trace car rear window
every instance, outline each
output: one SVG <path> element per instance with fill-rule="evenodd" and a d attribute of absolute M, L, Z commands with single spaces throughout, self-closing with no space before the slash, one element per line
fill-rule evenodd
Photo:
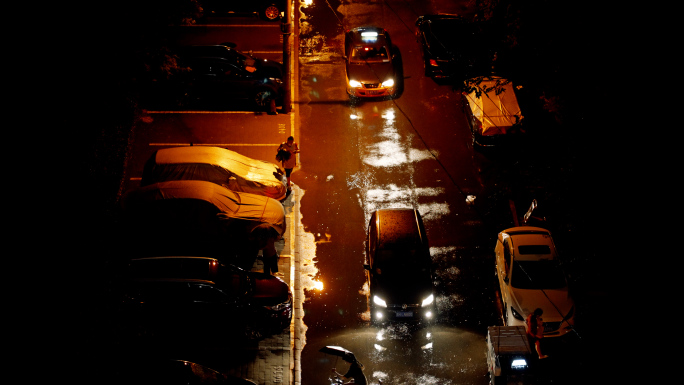
<path fill-rule="evenodd" d="M 549 246 L 547 245 L 520 245 L 522 246 L 518 246 L 518 252 L 520 255 L 533 254 L 551 254 L 551 250 Z"/>

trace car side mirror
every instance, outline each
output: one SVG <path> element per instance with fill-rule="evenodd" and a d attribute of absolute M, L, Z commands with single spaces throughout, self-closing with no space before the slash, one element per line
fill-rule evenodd
<path fill-rule="evenodd" d="M 369 270 L 370 271 L 371 269 L 369 264 L 363 264 L 363 266 L 365 270 Z"/>

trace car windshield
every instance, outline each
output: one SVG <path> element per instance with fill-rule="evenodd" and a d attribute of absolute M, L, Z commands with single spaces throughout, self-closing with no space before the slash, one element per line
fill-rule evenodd
<path fill-rule="evenodd" d="M 386 46 L 377 47 L 369 46 L 358 46 L 353 49 L 350 61 L 353 63 L 376 63 L 389 62 L 389 58 Z"/>
<path fill-rule="evenodd" d="M 511 285 L 516 288 L 523 289 L 558 289 L 566 287 L 566 281 L 562 271 L 558 265 L 554 260 L 541 260 L 537 261 L 514 261 L 513 266 Z"/>
<path fill-rule="evenodd" d="M 419 271 L 428 269 L 430 261 L 421 259 L 418 252 L 412 249 L 398 249 L 394 250 L 380 250 L 377 255 L 374 267 L 381 269 L 382 274 L 389 274 L 396 276 L 412 275 L 418 273 Z"/>

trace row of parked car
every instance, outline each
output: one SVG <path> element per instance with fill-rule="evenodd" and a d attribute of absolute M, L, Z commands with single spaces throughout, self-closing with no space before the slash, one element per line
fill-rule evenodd
<path fill-rule="evenodd" d="M 210 329 L 222 334 L 252 338 L 279 332 L 290 325 L 292 314 L 292 295 L 289 286 L 280 278 L 260 272 L 251 271 L 260 249 L 266 245 L 268 240 L 274 241 L 282 236 L 286 229 L 284 208 L 280 201 L 287 195 L 283 175 L 275 164 L 252 159 L 223 148 L 198 146 L 163 149 L 156 151 L 145 165 L 140 188 L 127 194 L 122 201 L 130 237 L 138 248 L 130 262 L 121 286 L 122 298 L 122 313 L 146 333 L 159 337 L 168 331 Z"/>

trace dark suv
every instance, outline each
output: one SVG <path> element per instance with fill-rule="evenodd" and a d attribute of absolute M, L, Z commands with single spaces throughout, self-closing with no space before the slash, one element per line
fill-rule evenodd
<path fill-rule="evenodd" d="M 462 79 L 489 74 L 493 63 L 495 43 L 491 36 L 486 24 L 469 21 L 457 15 L 441 14 L 419 16 L 415 23 L 417 27 L 416 36 L 421 48 L 423 56 L 425 75 L 434 79 L 450 78 L 455 79 Z"/>
<path fill-rule="evenodd" d="M 189 97 L 194 100 L 223 101 L 246 101 L 260 108 L 268 108 L 273 99 L 277 104 L 282 105 L 285 90 L 282 81 L 283 71 L 282 64 L 258 58 L 242 53 L 227 45 L 207 45 L 205 46 L 188 46 L 179 50 L 179 63 L 181 67 L 187 69 L 181 75 L 180 79 Z"/>
<path fill-rule="evenodd" d="M 435 318 L 435 313 L 431 257 L 427 237 L 420 213 L 415 209 L 385 209 L 374 211 L 369 222 L 367 244 L 367 263 L 365 267 L 370 290 L 370 300 L 371 320 L 375 322 L 390 321 L 429 321 Z"/>
<path fill-rule="evenodd" d="M 292 313 L 292 296 L 288 285 L 279 278 L 263 273 L 246 271 L 231 265 L 225 265 L 213 258 L 203 257 L 150 257 L 131 260 L 129 267 L 129 275 L 123 289 L 125 310 L 138 316 L 139 320 L 152 321 L 152 327 L 161 326 L 178 325 L 189 327 L 207 327 L 215 329 L 228 329 L 232 331 L 248 328 L 263 333 L 278 333 L 290 324 Z"/>

